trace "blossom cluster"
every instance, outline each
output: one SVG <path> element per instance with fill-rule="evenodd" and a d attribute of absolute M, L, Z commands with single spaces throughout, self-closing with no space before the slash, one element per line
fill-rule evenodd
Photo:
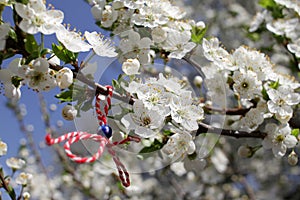
<path fill-rule="evenodd" d="M 265 131 L 268 134 L 263 143 L 265 148 L 272 148 L 275 156 L 282 157 L 285 153 L 287 148 L 293 148 L 297 144 L 297 140 L 295 136 L 291 135 L 291 129 L 288 122 L 293 115 L 293 106 L 299 104 L 300 100 L 300 94 L 295 91 L 300 87 L 300 84 L 289 77 L 277 73 L 273 68 L 272 64 L 264 54 L 252 49 L 242 46 L 236 49 L 231 53 L 227 52 L 224 48 L 220 46 L 217 38 L 213 38 L 209 40 L 204 39 L 202 47 L 205 56 L 211 63 L 205 69 L 207 76 L 206 83 L 208 91 L 207 95 L 214 100 L 214 105 L 225 109 L 230 103 L 223 100 L 229 97 L 235 95 L 239 105 L 250 110 L 244 116 L 240 116 L 238 120 L 235 124 L 240 130 L 244 130 L 250 132 L 257 130 L 265 125 L 266 121 L 270 123 L 271 118 L 275 119 L 278 125 L 272 123 L 275 127 L 271 129 L 266 127 Z"/>
<path fill-rule="evenodd" d="M 279 13 L 275 14 L 271 11 L 267 9 L 257 13 L 255 17 L 250 26 L 249 32 L 254 32 L 263 25 L 269 31 L 279 37 L 287 38 L 286 45 L 287 49 L 292 53 L 298 58 L 300 58 L 300 36 L 299 32 L 300 18 L 299 19 L 300 11 L 300 3 L 296 1 L 282 0 L 274 0 L 278 5 Z M 300 68 L 300 65 L 297 66 Z"/>
<path fill-rule="evenodd" d="M 164 136 L 163 133 L 167 130 L 174 132 L 174 134 L 169 138 L 168 143 L 164 146 L 165 152 L 173 158 L 182 155 L 195 153 L 195 146 L 191 132 L 197 131 L 199 122 L 204 119 L 204 112 L 200 104 L 193 101 L 192 93 L 180 79 L 173 77 L 165 78 L 161 72 L 158 78 L 150 78 L 143 82 L 139 79 L 131 81 L 127 86 L 123 84 L 123 88 L 132 95 L 136 99 L 132 107 L 132 111 L 122 117 L 121 121 L 127 130 L 134 130 L 134 133 L 143 138 L 160 139 Z M 182 127 L 180 131 L 177 127 Z"/>
<path fill-rule="evenodd" d="M 231 196 L 240 196 L 233 193 L 235 185 L 248 182 L 235 177 L 226 177 L 226 173 L 238 167 L 229 164 L 236 162 L 235 157 L 230 158 L 226 154 L 238 149 L 237 153 L 242 157 L 251 157 L 255 154 L 252 168 L 260 172 L 258 176 L 265 176 L 256 167 L 262 163 L 255 163 L 257 158 L 262 158 L 263 154 L 259 148 L 271 149 L 275 158 L 281 158 L 287 154 L 288 163 L 296 166 L 298 162 L 297 145 L 300 138 L 298 124 L 291 121 L 298 117 L 300 98 L 300 83 L 296 78 L 277 71 L 276 62 L 271 62 L 267 54 L 244 45 L 240 45 L 229 51 L 221 45 L 219 39 L 210 35 L 206 36 L 206 31 L 217 32 L 215 23 L 207 27 L 203 21 L 196 21 L 188 18 L 188 12 L 170 0 L 87 0 L 91 7 L 91 12 L 99 27 L 111 33 L 112 40 L 104 38 L 102 34 L 95 31 L 78 32 L 69 25 L 64 25 L 64 13 L 51 5 L 47 6 L 44 0 L 35 0 L 17 1 L 1 0 L 0 8 L 13 9 L 15 26 L 0 21 L 0 78 L 6 97 L 16 103 L 21 97 L 21 87 L 26 86 L 37 92 L 46 92 L 58 88 L 61 92 L 55 96 L 62 103 L 69 103 L 61 111 L 62 117 L 66 120 L 73 120 L 78 116 L 83 116 L 81 123 L 91 119 L 84 115 L 93 108 L 95 93 L 105 94 L 104 87 L 94 82 L 94 73 L 102 66 L 92 64 L 94 69 L 90 70 L 89 65 L 93 56 L 108 57 L 119 61 L 112 64 L 116 71 L 118 66 L 123 72 L 118 79 L 111 82 L 114 87 L 112 96 L 121 101 L 112 105 L 108 122 L 114 121 L 119 127 L 112 125 L 113 135 L 109 140 L 113 143 L 119 135 L 124 139 L 129 135 L 137 135 L 142 141 L 136 144 L 125 142 L 119 145 L 120 149 L 133 148 L 138 156 L 124 156 L 130 168 L 139 167 L 143 170 L 153 166 L 157 169 L 165 166 L 164 159 L 171 161 L 170 170 L 179 177 L 185 177 L 193 187 L 197 187 L 197 181 L 210 185 L 230 179 L 239 184 L 225 185 L 222 189 Z M 107 199 L 114 195 L 117 186 L 107 186 L 103 177 L 111 183 L 116 183 L 113 170 L 105 168 L 97 162 L 92 165 L 86 165 L 66 167 L 62 173 L 61 177 L 54 177 L 49 186 L 38 183 L 48 181 L 46 174 L 37 174 L 38 166 L 29 166 L 29 171 L 17 173 L 16 183 L 23 187 L 30 186 L 32 197 L 39 198 L 44 195 L 44 199 L 62 199 L 64 195 L 62 190 L 77 187 L 91 196 L 95 194 Z M 284 57 L 299 69 L 300 49 L 300 4 L 294 0 L 261 0 L 260 3 L 265 9 L 256 15 L 249 28 L 249 35 L 265 31 L 264 26 L 289 54 L 292 58 Z M 148 193 L 157 185 L 156 181 L 140 174 L 133 178 L 133 186 L 120 192 L 129 197 Z M 249 22 L 249 14 L 240 5 L 234 4 L 230 6 L 232 12 L 230 17 L 222 21 L 228 27 L 242 26 Z M 261 138 L 256 146 L 243 145 L 238 148 L 236 143 L 232 144 L 232 149 L 226 140 L 218 138 L 217 132 L 228 136 Z M 25 167 L 28 162 L 18 158 L 10 158 L 6 163 L 14 172 Z M 57 43 L 45 48 L 44 40 L 46 35 L 55 35 Z M 81 63 L 78 57 L 78 53 L 92 51 L 93 55 Z M 203 186 L 202 194 L 209 199 L 209 194 L 219 193 L 217 188 L 208 189 Z M 226 122 L 222 128 L 218 122 L 209 124 L 210 119 L 218 121 L 224 113 Z M 7 145 L 0 140 L 0 157 L 7 153 Z M 156 152 L 162 160 L 154 158 L 146 159 L 146 154 Z M 273 164 L 266 172 L 270 177 L 277 164 Z M 196 197 L 202 196 L 187 187 L 186 190 Z M 204 170 L 203 166 L 206 162 L 215 167 Z M 2 61 L 11 58 L 7 67 L 2 66 Z M 180 68 L 181 76 L 173 69 L 173 64 Z M 83 194 L 73 193 L 72 197 L 83 198 Z M 189 85 L 187 77 L 195 77 L 193 83 Z M 214 17 L 210 9 L 204 15 Z M 159 66 L 164 66 L 164 73 L 159 69 L 152 69 Z M 54 132 L 48 120 L 45 125 Z M 135 159 L 143 161 L 135 167 Z M 28 199 L 30 195 L 24 193 L 23 198 Z M 279 47 L 274 45 L 273 51 L 278 51 Z M 109 164 L 104 153 L 102 159 Z M 60 157 L 65 167 L 68 163 Z M 141 182 L 150 184 L 150 189 Z M 45 113 L 44 120 L 50 119 Z M 209 151 L 216 145 L 214 152 Z M 196 77 L 195 69 L 200 73 Z M 94 71 L 88 76 L 87 71 Z M 42 42 L 37 42 L 39 36 Z M 140 183 L 139 188 L 133 188 Z M 204 160 L 208 155 L 210 159 Z M 115 108 L 119 113 L 114 113 Z"/>

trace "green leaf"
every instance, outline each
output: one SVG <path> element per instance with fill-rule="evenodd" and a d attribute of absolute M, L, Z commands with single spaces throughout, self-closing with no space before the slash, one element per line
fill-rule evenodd
<path fill-rule="evenodd" d="M 27 3 L 28 5 L 29 0 L 16 0 L 16 2 L 21 3 L 26 5 Z"/>
<path fill-rule="evenodd" d="M 46 49 L 42 49 L 40 54 L 42 55 L 40 56 L 44 56 L 44 55 L 52 53 L 52 50 L 51 49 L 45 48 Z"/>
<path fill-rule="evenodd" d="M 276 90 L 280 85 L 279 82 L 279 80 L 275 81 L 277 82 L 273 82 L 269 84 L 270 88 L 272 88 Z"/>
<path fill-rule="evenodd" d="M 295 136 L 296 137 L 298 137 L 299 133 L 299 128 L 295 129 L 292 129 L 291 134 Z"/>
<path fill-rule="evenodd" d="M 68 57 L 63 50 L 64 50 L 64 47 L 60 45 L 57 45 L 53 43 L 52 45 L 52 49 L 55 55 L 61 60 L 66 63 L 69 63 Z"/>
<path fill-rule="evenodd" d="M 71 102 L 73 101 L 72 94 L 73 96 L 73 91 L 71 90 L 66 90 L 68 91 L 64 91 L 59 94 L 58 94 L 54 96 L 62 102 Z"/>
<path fill-rule="evenodd" d="M 163 133 L 163 135 L 169 136 L 172 135 L 173 132 L 169 130 L 164 130 Z"/>
<path fill-rule="evenodd" d="M 263 87 L 262 91 L 263 99 L 267 101 L 270 99 L 265 88 Z"/>
<path fill-rule="evenodd" d="M 259 5 L 268 10 L 271 11 L 273 18 L 277 19 L 279 18 L 283 18 L 284 16 L 282 12 L 282 8 L 283 9 L 280 5 L 276 4 L 277 3 L 273 0 L 260 0 L 259 3 Z"/>
<path fill-rule="evenodd" d="M 8 191 L 7 191 L 9 195 L 11 198 L 12 199 L 16 199 L 16 194 L 13 188 L 11 188 L 13 187 L 9 185 L 8 187 Z"/>
<path fill-rule="evenodd" d="M 259 0 L 259 5 L 263 7 L 264 8 L 268 9 L 268 8 L 276 6 L 276 2 L 273 0 Z"/>
<path fill-rule="evenodd" d="M 52 49 L 55 55 L 61 60 L 66 63 L 68 63 L 75 62 L 78 56 L 78 53 L 75 53 L 68 50 L 63 46 L 61 45 L 57 45 L 53 43 L 52 45 Z"/>
<path fill-rule="evenodd" d="M 202 42 L 202 40 L 207 30 L 206 26 L 205 28 L 200 28 L 196 26 L 193 26 L 192 29 L 192 33 L 191 38 L 192 42 L 196 43 L 197 44 L 201 44 Z"/>
<path fill-rule="evenodd" d="M 40 56 L 39 51 L 34 51 L 36 52 L 32 52 L 28 57 L 26 60 L 25 64 L 28 64 L 33 60 L 39 57 Z"/>
<path fill-rule="evenodd" d="M 156 139 L 155 139 L 153 143 L 148 147 L 144 147 L 139 153 L 140 154 L 150 153 L 161 149 L 162 148 L 164 144 L 159 141 Z"/>
<path fill-rule="evenodd" d="M 24 40 L 25 44 L 25 49 L 28 53 L 32 54 L 32 53 L 40 51 L 39 50 L 39 46 L 36 41 L 33 35 L 28 34 Z"/>
<path fill-rule="evenodd" d="M 13 40 L 17 42 L 17 35 L 13 29 L 10 29 L 9 34 L 8 32 L 9 37 L 13 39 Z"/>
<path fill-rule="evenodd" d="M 11 80 L 13 85 L 17 88 L 21 85 L 21 82 L 23 79 L 17 76 L 13 76 Z"/>

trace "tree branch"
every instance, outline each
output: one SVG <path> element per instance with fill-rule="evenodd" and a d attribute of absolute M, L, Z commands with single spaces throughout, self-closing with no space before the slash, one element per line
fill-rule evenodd
<path fill-rule="evenodd" d="M 259 138 L 263 139 L 265 138 L 267 134 L 259 131 L 254 131 L 250 133 L 245 131 L 230 130 L 226 129 L 218 128 L 208 125 L 202 122 L 200 122 L 199 125 L 199 127 L 196 134 L 197 136 L 201 134 L 208 133 L 213 133 L 225 136 L 234 137 L 238 139 L 239 138 Z"/>
<path fill-rule="evenodd" d="M 218 128 L 212 127 L 203 123 L 199 123 L 199 128 L 197 131 L 197 135 L 208 132 L 220 134 L 226 136 L 238 138 L 261 138 L 263 139 L 266 135 L 265 133 L 257 132 L 251 132 L 251 133 L 240 131 L 230 130 L 226 130 Z M 96 91 L 95 93 L 97 94 L 101 94 L 107 96 L 108 94 L 106 87 L 87 78 L 79 71 L 78 72 L 78 67 L 75 67 L 75 70 L 73 70 L 73 74 L 74 78 L 75 78 L 83 83 L 84 83 Z M 192 59 L 191 60 L 191 56 L 192 52 L 188 54 L 182 59 L 184 60 L 195 68 L 199 72 L 203 79 L 205 78 L 205 75 L 202 70 L 200 65 Z M 133 105 L 133 104 L 135 100 L 132 96 L 124 96 L 114 91 L 113 92 L 113 98 L 117 99 L 123 102 Z M 248 110 L 228 109 L 230 110 L 225 110 L 225 114 L 243 114 L 247 113 Z M 58 66 L 56 65 L 50 64 L 50 68 L 53 69 L 57 71 L 63 68 L 62 66 Z M 23 51 L 17 50 L 20 53 L 24 56 L 28 56 Z M 224 110 L 222 110 L 214 109 L 214 111 L 224 112 Z M 206 88 L 205 84 L 203 84 L 204 88 Z M 77 62 L 76 65 L 78 64 Z"/>

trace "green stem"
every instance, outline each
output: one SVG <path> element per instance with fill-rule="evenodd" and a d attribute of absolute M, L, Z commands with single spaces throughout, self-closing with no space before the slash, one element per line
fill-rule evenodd
<path fill-rule="evenodd" d="M 9 186 L 5 180 L 5 178 L 4 178 L 2 173 L 0 173 L 0 181 L 2 182 L 2 186 L 7 192 L 11 198 L 12 200 L 16 200 L 16 196 L 14 190 Z"/>

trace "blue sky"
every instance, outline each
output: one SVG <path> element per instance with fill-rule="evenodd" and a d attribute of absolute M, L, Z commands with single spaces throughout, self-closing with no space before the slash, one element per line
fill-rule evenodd
<path fill-rule="evenodd" d="M 64 19 L 64 23 L 71 24 L 71 28 L 76 28 L 77 30 L 82 32 L 86 31 L 101 31 L 99 27 L 97 27 L 90 11 L 90 6 L 84 0 L 48 0 L 46 4 L 52 4 L 57 9 L 63 11 L 65 15 Z M 0 138 L 8 144 L 8 152 L 7 156 L 0 157 L 0 166 L 6 167 L 5 160 L 12 156 L 16 156 L 20 139 L 25 137 L 21 131 L 20 131 L 18 122 L 12 112 L 12 111 L 5 107 L 6 99 L 3 95 L 0 95 Z M 44 126 L 41 119 L 38 97 L 35 92 L 33 92 L 25 86 L 26 87 L 22 87 L 22 95 L 20 103 L 24 103 L 27 107 L 28 114 L 25 118 L 26 125 L 31 124 L 35 127 L 33 134 L 36 145 L 43 141 L 45 134 Z M 49 106 L 52 103 L 58 103 L 58 100 L 53 96 L 60 90 L 56 89 L 47 93 L 43 92 Z M 60 113 L 62 108 L 65 104 L 58 106 L 57 112 L 51 112 L 51 122 L 54 126 L 57 120 L 63 120 Z M 6 8 L 3 14 L 3 18 L 6 22 L 9 18 L 9 21 L 12 25 L 11 17 L 12 19 L 11 12 L 12 13 L 10 8 Z M 50 48 L 51 42 L 46 41 L 54 41 L 55 35 L 45 36 L 45 46 Z M 84 59 L 88 53 L 84 53 L 79 58 L 80 60 Z M 67 123 L 64 119 L 65 126 L 70 127 L 73 123 Z M 8 63 L 7 61 L 1 66 L 5 68 Z"/>

